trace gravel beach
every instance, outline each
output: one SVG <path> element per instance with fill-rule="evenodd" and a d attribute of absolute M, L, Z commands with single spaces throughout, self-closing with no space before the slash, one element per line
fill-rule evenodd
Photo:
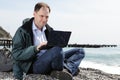
<path fill-rule="evenodd" d="M 99 70 L 90 68 L 80 68 L 80 71 L 79 75 L 78 75 L 72 78 L 75 80 L 120 80 L 120 75 L 114 74 L 109 74 Z M 59 79 L 54 79 L 49 76 L 37 74 L 31 74 L 24 76 L 24 80 L 57 80 Z M 0 72 L 0 80 L 14 80 L 13 77 L 13 73 L 11 72 Z"/>

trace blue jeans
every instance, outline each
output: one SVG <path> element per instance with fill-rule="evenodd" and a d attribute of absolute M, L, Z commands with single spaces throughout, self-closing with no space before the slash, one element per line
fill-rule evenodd
<path fill-rule="evenodd" d="M 39 56 L 35 62 L 34 61 L 33 68 L 33 73 L 40 74 L 49 74 L 52 70 L 56 70 L 60 71 L 63 70 L 63 59 L 62 48 L 58 47 L 54 47 L 46 51 L 43 55 Z"/>
<path fill-rule="evenodd" d="M 62 48 L 58 47 L 54 47 L 50 49 L 41 56 L 37 58 L 38 59 L 34 62 L 33 67 L 33 73 L 40 74 L 47 74 L 51 72 L 52 70 L 56 70 L 60 71 L 64 69 L 62 68 L 65 67 L 68 71 L 69 69 L 69 72 L 73 75 L 75 74 L 78 69 L 79 66 L 81 61 L 84 57 L 84 53 L 83 49 L 72 49 L 64 52 L 63 53 Z"/>
<path fill-rule="evenodd" d="M 73 76 L 76 75 L 77 72 L 79 68 L 78 68 L 81 62 L 85 55 L 85 53 L 83 49 L 73 49 L 69 50 L 65 52 L 64 53 L 64 66 Z"/>

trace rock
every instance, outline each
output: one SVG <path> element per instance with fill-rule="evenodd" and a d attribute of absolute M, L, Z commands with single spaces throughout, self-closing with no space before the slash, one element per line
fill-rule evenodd
<path fill-rule="evenodd" d="M 0 38 L 3 38 L 12 39 L 12 37 L 9 32 L 8 32 L 5 30 L 0 26 Z"/>
<path fill-rule="evenodd" d="M 109 74 L 99 70 L 90 68 L 80 68 L 80 73 L 76 76 L 72 78 L 75 80 L 120 80 L 120 75 L 114 74 Z M 49 75 L 47 75 L 33 74 L 28 74 L 30 75 L 25 75 L 24 78 L 24 80 L 58 80 L 56 79 L 51 78 Z M 13 73 L 11 72 L 0 72 L 0 80 L 13 80 Z"/>
<path fill-rule="evenodd" d="M 8 51 L 8 49 L 4 47 L 3 49 L 0 49 L 0 70 L 1 72 L 8 71 L 12 71 L 13 63 L 11 56 L 11 53 L 9 49 Z"/>

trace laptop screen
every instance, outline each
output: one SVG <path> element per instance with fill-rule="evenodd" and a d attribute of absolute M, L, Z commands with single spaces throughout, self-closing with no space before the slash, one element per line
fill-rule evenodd
<path fill-rule="evenodd" d="M 69 40 L 71 33 L 70 31 L 51 31 L 48 36 L 48 46 L 55 46 L 66 47 L 69 41 Z"/>

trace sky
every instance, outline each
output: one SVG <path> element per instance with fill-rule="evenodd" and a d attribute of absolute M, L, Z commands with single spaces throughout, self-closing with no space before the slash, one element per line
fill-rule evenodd
<path fill-rule="evenodd" d="M 51 11 L 49 19 L 48 24 L 56 30 L 71 31 L 72 31 L 72 34 L 70 38 L 69 43 L 74 44 L 74 43 L 83 44 L 120 44 L 120 8 L 120 0 L 9 0 L 11 1 L 5 0 L 0 0 L 0 26 L 1 26 L 13 36 L 15 36 L 14 35 L 16 31 L 22 24 L 23 19 L 33 17 L 33 11 L 34 7 L 37 2 L 44 2 L 48 4 L 51 8 Z"/>

